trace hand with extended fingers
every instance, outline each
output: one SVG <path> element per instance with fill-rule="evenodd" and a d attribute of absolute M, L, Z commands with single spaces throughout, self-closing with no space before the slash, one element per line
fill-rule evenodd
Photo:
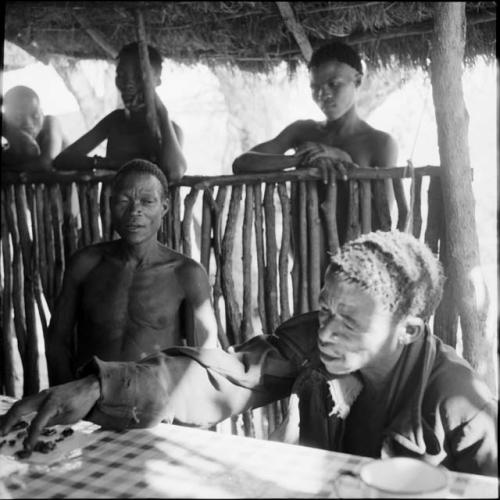
<path fill-rule="evenodd" d="M 28 429 L 28 434 L 24 442 L 24 449 L 32 450 L 42 431 L 45 427 L 60 424 L 70 425 L 79 421 L 87 415 L 100 397 L 100 385 L 96 375 L 90 375 L 84 378 L 64 384 L 52 387 L 32 396 L 27 396 L 13 405 L 6 414 L 0 417 L 0 436 L 4 436 L 11 430 L 13 426 L 23 418 L 35 412 L 36 414 Z"/>
<path fill-rule="evenodd" d="M 303 143 L 297 148 L 296 155 L 301 157 L 300 166 L 312 166 L 320 168 L 324 184 L 333 183 L 339 173 L 343 181 L 347 179 L 347 172 L 353 168 L 359 168 L 354 164 L 350 155 L 339 148 L 319 143 L 307 141 Z"/>

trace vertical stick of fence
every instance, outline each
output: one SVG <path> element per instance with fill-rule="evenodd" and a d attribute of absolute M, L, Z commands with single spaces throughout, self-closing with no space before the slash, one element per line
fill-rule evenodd
<path fill-rule="evenodd" d="M 222 259 L 221 278 L 222 291 L 225 299 L 226 313 L 226 333 L 230 342 L 235 343 L 241 340 L 240 335 L 241 316 L 235 294 L 232 266 L 232 259 L 237 221 L 242 194 L 242 185 L 232 186 L 231 195 L 224 234 L 222 241 L 221 255 Z"/>
<path fill-rule="evenodd" d="M 422 180 L 422 176 L 416 173 L 414 181 L 414 194 L 413 217 L 413 221 L 412 226 L 413 234 L 416 238 L 420 238 L 422 223 L 421 202 Z"/>
<path fill-rule="evenodd" d="M 45 339 L 47 334 L 48 324 L 45 312 L 43 294 L 43 289 L 40 276 L 40 234 L 38 226 L 37 211 L 35 196 L 35 187 L 27 185 L 26 186 L 29 208 L 31 215 L 31 220 L 33 247 L 33 282 L 35 299 L 38 310 L 43 331 L 43 338 Z"/>
<path fill-rule="evenodd" d="M 280 322 L 284 322 L 291 317 L 289 302 L 288 275 L 288 256 L 290 252 L 291 232 L 291 217 L 290 200 L 287 193 L 287 188 L 285 182 L 281 182 L 277 184 L 282 212 L 282 235 L 279 256 L 279 274 L 280 296 Z"/>
<path fill-rule="evenodd" d="M 24 303 L 23 267 L 20 240 L 17 221 L 14 193 L 14 186 L 10 185 L 7 190 L 6 203 L 5 209 L 8 228 L 11 236 L 13 260 L 12 264 L 13 268 L 13 280 L 12 284 L 13 296 L 14 326 L 19 353 L 23 367 L 25 373 L 27 360 L 26 355 L 26 333 Z"/>
<path fill-rule="evenodd" d="M 273 332 L 278 325 L 278 303 L 277 280 L 277 248 L 275 222 L 274 192 L 275 188 L 274 183 L 268 183 L 265 188 L 264 199 L 265 226 L 266 244 L 266 266 L 265 270 L 266 306 L 267 328 L 269 333 Z"/>
<path fill-rule="evenodd" d="M 48 267 L 47 262 L 46 239 L 45 221 L 44 212 L 44 193 L 43 195 L 44 186 L 39 184 L 35 188 L 35 193 L 36 215 L 37 223 L 36 227 L 37 231 L 37 237 L 39 249 L 39 262 L 40 276 L 43 289 L 47 297 L 49 290 Z"/>
<path fill-rule="evenodd" d="M 252 333 L 252 277 L 251 273 L 252 263 L 252 236 L 253 214 L 253 186 L 249 184 L 245 188 L 245 193 L 244 214 L 242 236 L 242 252 L 243 274 L 243 310 L 241 328 L 242 336 L 244 340 L 250 338 Z"/>
<path fill-rule="evenodd" d="M 46 253 L 47 263 L 48 288 L 46 292 L 47 296 L 47 300 L 50 310 L 53 311 L 55 296 L 55 246 L 51 213 L 51 204 L 48 186 L 46 184 L 43 194 L 43 208 L 45 228 Z"/>
<path fill-rule="evenodd" d="M 99 183 L 93 183 L 88 186 L 88 196 L 89 214 L 91 234 L 91 242 L 96 243 L 100 241 L 101 237 L 99 227 L 99 219 L 100 215 L 99 210 Z"/>
<path fill-rule="evenodd" d="M 371 184 L 370 180 L 360 180 L 361 216 L 361 232 L 364 234 L 371 232 L 372 216 Z"/>
<path fill-rule="evenodd" d="M 40 386 L 39 375 L 38 344 L 38 336 L 36 324 L 35 310 L 34 281 L 33 279 L 34 273 L 32 242 L 29 232 L 28 223 L 28 208 L 24 184 L 18 184 L 15 189 L 15 202 L 21 252 L 22 256 L 24 276 L 24 300 L 26 333 L 24 375 L 24 396 L 39 392 Z"/>
<path fill-rule="evenodd" d="M 257 263 L 258 277 L 258 287 L 257 302 L 260 320 L 261 320 L 262 331 L 265 333 L 273 333 L 267 330 L 267 325 L 265 305 L 265 283 L 264 279 L 265 273 L 265 259 L 264 248 L 263 225 L 262 202 L 261 184 L 259 183 L 254 185 L 253 189 L 254 189 L 255 233 L 256 243 Z"/>
<path fill-rule="evenodd" d="M 348 180 L 349 192 L 348 219 L 347 235 L 346 238 L 347 242 L 356 238 L 360 235 L 361 231 L 360 227 L 359 204 L 359 190 L 358 185 L 356 180 Z"/>
<path fill-rule="evenodd" d="M 61 290 L 65 265 L 65 251 L 62 231 L 63 227 L 62 198 L 59 185 L 55 184 L 49 187 L 52 212 L 52 216 L 54 239 L 55 260 L 54 265 L 54 296 L 56 297 Z"/>
<path fill-rule="evenodd" d="M 78 196 L 80 209 L 80 213 L 82 229 L 81 237 L 79 240 L 79 248 L 90 245 L 92 240 L 90 226 L 89 214 L 87 198 L 88 185 L 86 183 L 82 183 L 78 185 Z"/>
<path fill-rule="evenodd" d="M 389 204 L 387 196 L 386 183 L 386 179 L 379 179 L 372 181 L 373 200 L 375 211 L 374 209 L 374 214 L 376 222 L 372 220 L 372 226 L 375 230 L 379 229 L 385 231 L 390 231 L 392 223 Z"/>
<path fill-rule="evenodd" d="M 210 191 L 207 191 L 207 198 L 212 208 L 214 224 L 213 225 L 213 249 L 216 268 L 215 273 L 215 281 L 213 289 L 214 303 L 214 308 L 218 329 L 218 335 L 221 345 L 225 350 L 230 344 L 222 320 L 220 309 L 220 300 L 223 295 L 222 290 L 222 216 L 226 199 L 227 191 L 227 186 L 219 186 L 214 203 Z"/>
<path fill-rule="evenodd" d="M 211 197 L 211 188 L 207 188 L 203 194 L 202 223 L 201 227 L 200 260 L 201 264 L 205 267 L 205 269 L 209 274 L 211 239 L 212 223 L 211 206 L 208 197 Z"/>
<path fill-rule="evenodd" d="M 305 181 L 301 181 L 299 184 L 298 195 L 299 193 L 299 219 L 297 222 L 299 226 L 299 236 L 298 249 L 300 257 L 299 290 L 299 313 L 303 313 L 309 311 L 309 307 L 308 300 L 309 296 L 308 257 L 308 251 L 307 216 L 307 190 Z"/>
<path fill-rule="evenodd" d="M 299 201 L 299 186 L 297 182 L 293 181 L 290 184 L 290 197 L 291 231 L 291 237 L 292 255 L 293 261 L 291 275 L 292 273 L 292 285 L 293 307 L 293 314 L 298 314 L 300 309 L 300 270 L 301 266 L 300 261 L 299 243 L 300 239 L 300 227 L 299 220 L 300 220 L 298 199 Z"/>
<path fill-rule="evenodd" d="M 110 202 L 111 188 L 110 184 L 104 183 L 104 181 L 101 185 L 100 202 L 100 213 L 102 228 L 102 241 L 110 241 L 112 238 L 111 215 L 110 208 Z"/>
<path fill-rule="evenodd" d="M 78 248 L 78 229 L 77 218 L 73 211 L 73 198 L 76 193 L 76 186 L 72 183 L 68 183 L 65 189 L 65 229 L 64 233 L 66 236 L 67 244 L 68 246 L 66 250 L 68 256 L 72 255 Z M 37 188 L 37 210 L 40 216 L 43 212 L 42 205 L 38 205 L 38 189 L 42 187 L 38 185 Z M 44 234 L 43 230 L 41 234 Z M 40 198 L 40 203 L 42 199 Z"/>
<path fill-rule="evenodd" d="M 428 191 L 428 210 L 427 225 L 424 238 L 425 242 L 434 253 L 438 254 L 440 234 L 442 233 L 443 219 L 443 208 L 441 186 L 440 178 L 437 176 L 432 176 L 430 179 Z"/>
<path fill-rule="evenodd" d="M 324 217 L 327 235 L 328 250 L 330 254 L 335 254 L 339 247 L 339 240 L 337 224 L 337 181 L 327 184 L 326 198 L 321 205 L 321 209 Z"/>
<path fill-rule="evenodd" d="M 9 231 L 7 225 L 6 210 L 4 205 L 6 201 L 6 192 L 2 189 L 2 201 L 0 206 L 1 210 L 0 214 L 3 275 L 2 320 L 2 342 L 1 347 L 2 359 L 2 381 L 4 390 L 6 395 L 14 397 L 15 393 L 14 360 L 14 342 L 12 324 L 12 272 L 12 266 L 9 235 Z"/>
<path fill-rule="evenodd" d="M 321 261 L 325 258 L 321 254 L 322 248 L 320 236 L 320 228 L 319 209 L 317 187 L 317 181 L 307 181 L 307 218 L 308 240 L 309 247 L 308 252 L 309 297 L 309 310 L 314 310 L 318 309 L 318 299 L 321 282 Z"/>

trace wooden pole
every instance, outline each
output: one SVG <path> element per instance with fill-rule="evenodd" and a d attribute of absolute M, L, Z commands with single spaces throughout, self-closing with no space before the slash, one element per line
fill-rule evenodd
<path fill-rule="evenodd" d="M 275 2 L 285 23 L 285 24 L 294 37 L 307 64 L 310 61 L 313 50 L 311 44 L 303 27 L 298 21 L 290 4 L 290 2 Z"/>
<path fill-rule="evenodd" d="M 254 207 L 255 215 L 254 222 L 257 258 L 258 282 L 258 287 L 257 302 L 262 331 L 269 334 L 274 333 L 267 330 L 266 312 L 265 305 L 265 259 L 264 248 L 263 225 L 262 202 L 261 184 L 257 184 L 253 186 L 254 192 Z"/>
<path fill-rule="evenodd" d="M 214 287 L 213 285 L 214 310 L 218 327 L 218 338 L 224 350 L 231 344 L 227 336 L 222 320 L 219 304 L 219 302 L 223 295 L 222 290 L 222 215 L 225 204 L 227 192 L 227 186 L 219 186 L 216 198 L 214 203 L 210 189 L 203 193 L 213 210 L 213 230 L 214 234 L 213 241 L 213 253 L 216 266 Z"/>
<path fill-rule="evenodd" d="M 253 214 L 253 186 L 246 185 L 245 193 L 244 216 L 242 235 L 242 251 L 243 273 L 243 310 L 241 327 L 242 339 L 246 340 L 252 336 L 252 275 L 251 271 L 252 267 L 252 236 Z"/>
<path fill-rule="evenodd" d="M 431 55 L 431 78 L 438 136 L 438 141 L 442 172 L 443 203 L 447 229 L 446 234 L 449 260 L 448 278 L 452 283 L 458 303 L 463 339 L 463 355 L 479 373 L 484 375 L 488 370 L 487 361 L 489 357 L 486 352 L 486 319 L 489 303 L 480 265 L 478 239 L 474 214 L 474 204 L 468 142 L 468 116 L 465 106 L 463 94 L 462 81 L 466 29 L 465 2 L 438 2 L 432 4 L 434 11 L 434 32 Z"/>
<path fill-rule="evenodd" d="M 9 236 L 9 232 L 7 227 L 6 212 L 4 205 L 6 202 L 6 192 L 2 190 L 1 215 L 0 219 L 1 227 L 2 262 L 4 274 L 4 282 L 2 302 L 2 328 L 1 334 L 2 338 L 1 345 L 2 377 L 2 388 L 7 396 L 15 396 L 14 347 L 14 336 L 12 318 L 12 265 Z"/>
<path fill-rule="evenodd" d="M 266 290 L 266 315 L 268 332 L 272 334 L 278 325 L 278 300 L 277 279 L 278 275 L 277 260 L 277 249 L 275 223 L 275 214 L 274 197 L 275 185 L 270 183 L 266 185 L 264 196 L 264 203 L 265 225 L 266 249 L 265 284 Z"/>
<path fill-rule="evenodd" d="M 156 112 L 155 93 L 149 56 L 143 15 L 140 9 L 136 8 L 135 10 L 137 38 L 138 42 L 140 66 L 143 78 L 145 104 L 146 106 L 146 119 L 153 138 L 160 143 L 157 114 Z"/>
<path fill-rule="evenodd" d="M 291 317 L 289 301 L 288 276 L 288 256 L 290 251 L 291 233 L 291 215 L 290 200 L 287 193 L 287 188 L 285 183 L 278 183 L 278 192 L 280 199 L 282 211 L 282 233 L 281 244 L 279 252 L 280 308 L 280 322 L 284 322 Z"/>

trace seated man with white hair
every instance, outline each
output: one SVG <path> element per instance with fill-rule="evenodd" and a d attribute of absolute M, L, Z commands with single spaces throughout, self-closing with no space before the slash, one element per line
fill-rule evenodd
<path fill-rule="evenodd" d="M 104 362 L 95 358 L 82 369 L 80 379 L 24 399 L 13 406 L 0 423 L 0 433 L 6 433 L 23 416 L 36 411 L 38 416 L 31 425 L 25 445 L 30 450 L 45 425 L 72 423 L 83 418 L 104 426 L 118 429 L 153 426 L 163 420 L 173 423 L 208 427 L 230 416 L 290 396 L 290 413 L 275 437 L 291 442 L 370 457 L 411 456 L 461 472 L 497 475 L 497 404 L 487 387 L 464 359 L 430 332 L 428 321 L 441 299 L 443 276 L 439 262 L 427 247 L 412 236 L 395 231 L 370 233 L 347 243 L 331 258 L 320 297 L 320 310 L 295 317 L 281 325 L 273 335 L 256 336 L 226 352 L 214 349 L 174 347 L 140 361 L 127 363 Z"/>

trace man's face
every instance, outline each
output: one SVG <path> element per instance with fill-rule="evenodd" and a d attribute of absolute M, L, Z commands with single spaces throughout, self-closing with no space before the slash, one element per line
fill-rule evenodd
<path fill-rule="evenodd" d="M 361 81 L 361 75 L 352 67 L 344 63 L 336 61 L 329 61 L 310 71 L 310 84 L 313 99 L 323 112 L 329 122 L 335 120 L 342 116 L 354 105 L 358 87 Z"/>
<path fill-rule="evenodd" d="M 41 131 L 43 124 L 43 114 L 40 108 L 39 101 L 36 97 L 24 97 L 22 98 L 14 98 L 5 103 L 5 116 L 12 125 L 26 133 L 35 139 Z"/>
<path fill-rule="evenodd" d="M 143 79 L 139 61 L 136 57 L 126 55 L 120 58 L 116 71 L 115 83 L 121 95 L 125 107 L 131 112 L 142 111 L 145 107 L 145 102 L 143 86 Z M 156 87 L 160 82 L 159 75 L 153 70 L 153 83 Z"/>
<path fill-rule="evenodd" d="M 125 176 L 116 187 L 111 199 L 111 207 L 113 226 L 124 241 L 132 245 L 139 244 L 156 237 L 158 231 L 168 207 L 167 201 L 162 196 L 163 189 L 159 180 L 153 175 L 145 173 L 132 173 Z"/>
<path fill-rule="evenodd" d="M 348 281 L 338 275 L 328 274 L 319 299 L 320 312 L 319 317 L 320 326 L 318 334 L 318 344 L 321 360 L 330 374 L 339 375 L 374 367 L 384 363 L 399 349 L 396 332 L 397 328 L 393 316 L 381 302 L 367 292 L 357 284 Z"/>

